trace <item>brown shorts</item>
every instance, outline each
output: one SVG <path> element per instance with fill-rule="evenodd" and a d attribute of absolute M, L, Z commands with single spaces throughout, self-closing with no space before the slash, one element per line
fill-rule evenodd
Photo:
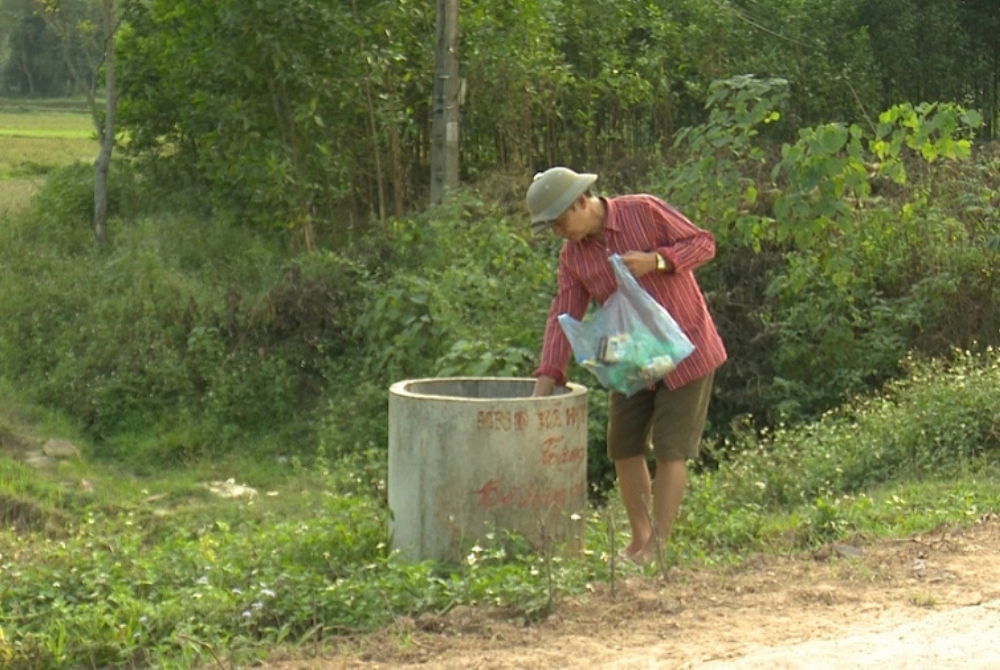
<path fill-rule="evenodd" d="M 713 384 L 714 372 L 710 373 L 675 390 L 671 390 L 661 382 L 652 390 L 642 390 L 630 397 L 616 392 L 610 392 L 610 406 L 607 436 L 607 454 L 613 461 L 646 454 L 651 444 L 657 460 L 681 460 L 692 459 L 698 456 Z"/>

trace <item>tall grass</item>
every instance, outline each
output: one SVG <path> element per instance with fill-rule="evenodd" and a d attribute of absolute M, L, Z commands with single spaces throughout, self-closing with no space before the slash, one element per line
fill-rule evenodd
<path fill-rule="evenodd" d="M 0 180 L 0 217 L 19 214 L 27 210 L 33 197 L 37 194 L 43 182 L 42 178 L 22 178 L 15 179 Z"/>
<path fill-rule="evenodd" d="M 201 216 L 180 213 L 110 221 L 113 249 L 103 256 L 93 249 L 89 220 L 93 199 L 89 168 L 84 167 L 51 177 L 41 195 L 36 216 L 13 217 L 0 232 L 0 243 L 6 254 L 0 273 L 0 299 L 10 308 L 0 328 L 0 369 L 28 395 L 76 416 L 90 436 L 97 438 L 111 458 L 128 453 L 131 434 L 156 426 L 164 440 L 160 447 L 178 451 L 158 454 L 165 461 L 187 460 L 192 454 L 221 448 L 235 425 L 275 426 L 293 410 L 286 364 L 273 354 L 239 344 L 248 316 L 247 310 L 279 279 L 288 255 L 266 235 L 249 234 L 225 219 L 207 223 Z M 134 187 L 127 170 L 117 173 L 111 204 L 143 202 L 127 189 Z"/>

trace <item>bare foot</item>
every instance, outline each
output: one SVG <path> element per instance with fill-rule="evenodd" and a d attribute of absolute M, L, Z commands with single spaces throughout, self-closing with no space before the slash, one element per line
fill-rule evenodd
<path fill-rule="evenodd" d="M 647 541 L 643 547 L 629 556 L 630 560 L 639 565 L 646 565 L 652 562 L 658 558 L 659 548 L 658 544 L 653 537 Z"/>
<path fill-rule="evenodd" d="M 620 556 L 629 560 L 634 560 L 634 557 L 642 552 L 651 541 L 651 538 L 633 538 L 629 545 L 620 552 Z"/>

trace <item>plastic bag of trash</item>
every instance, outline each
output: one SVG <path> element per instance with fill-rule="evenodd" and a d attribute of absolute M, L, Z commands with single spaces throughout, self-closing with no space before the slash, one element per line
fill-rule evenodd
<path fill-rule="evenodd" d="M 660 380 L 694 350 L 694 346 L 667 310 L 645 291 L 628 269 L 619 255 L 615 254 L 610 259 L 619 287 L 598 310 L 580 322 L 567 314 L 559 315 L 558 320 L 569 341 L 578 363 L 593 373 L 602 385 L 630 396 Z"/>

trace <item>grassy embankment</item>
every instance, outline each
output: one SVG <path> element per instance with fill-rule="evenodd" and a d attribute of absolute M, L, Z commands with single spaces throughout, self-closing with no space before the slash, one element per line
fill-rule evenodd
<path fill-rule="evenodd" d="M 243 665 L 282 646 L 306 645 L 311 654 L 336 637 L 392 625 L 401 615 L 438 614 L 460 604 L 491 607 L 528 620 L 558 611 L 560 599 L 586 595 L 590 583 L 614 581 L 610 558 L 623 544 L 624 517 L 617 502 L 580 518 L 587 551 L 575 558 L 552 558 L 549 551 L 532 551 L 513 537 L 491 535 L 469 550 L 468 559 L 456 565 L 406 564 L 388 554 L 384 503 L 358 464 L 269 462 L 240 470 L 237 463 L 200 463 L 141 477 L 122 464 L 95 464 L 84 457 L 41 472 L 0 457 L 0 579 L 1 658 L 13 668 L 109 666 L 204 667 L 221 657 Z M 756 553 L 810 551 L 829 542 L 898 536 L 974 521 L 1000 508 L 992 394 L 1000 378 L 1000 362 L 992 355 L 952 370 L 922 369 L 890 399 L 863 402 L 851 410 L 802 429 L 783 431 L 761 442 L 749 435 L 738 456 L 717 471 L 696 473 L 664 563 L 641 570 L 652 585 L 664 564 L 724 573 Z M 39 443 L 45 436 L 73 434 L 70 422 L 22 404 L 8 387 L 0 392 L 0 434 L 7 450 Z M 230 475 L 259 488 L 252 498 L 216 498 L 203 483 Z M 637 570 L 618 563 L 617 574 Z"/>

